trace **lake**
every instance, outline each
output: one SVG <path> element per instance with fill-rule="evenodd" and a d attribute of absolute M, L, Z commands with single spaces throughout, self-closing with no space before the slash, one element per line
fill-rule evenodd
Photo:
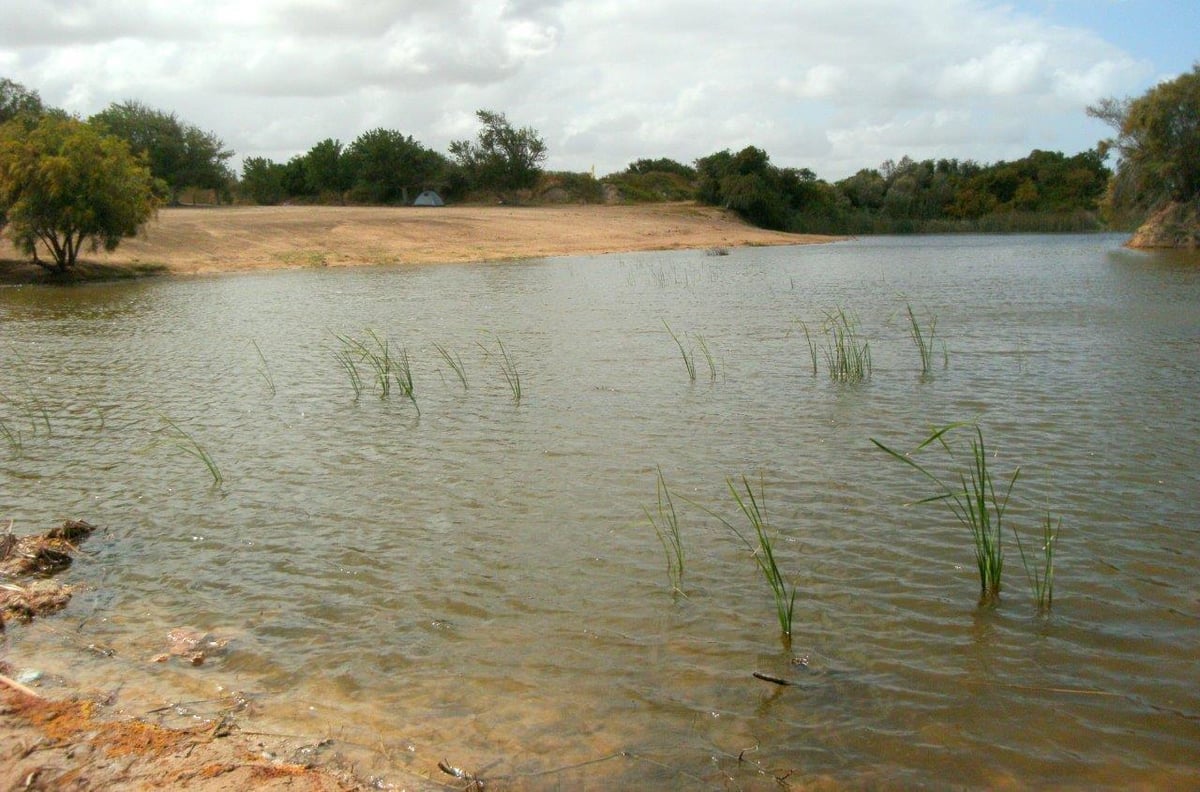
<path fill-rule="evenodd" d="M 301 270 L 51 288 L 0 288 L 0 518 L 27 534 L 78 517 L 101 527 L 63 579 L 83 587 L 63 614 L 10 632 L 9 661 L 110 694 L 131 715 L 175 703 L 174 722 L 212 715 L 236 695 L 243 729 L 312 736 L 321 756 L 344 755 L 364 774 L 411 788 L 461 782 L 438 771 L 442 759 L 500 787 L 543 789 L 1016 788 L 1200 787 L 1200 509 L 1200 257 L 1125 250 L 1118 235 L 871 237 L 821 246 L 661 252 L 470 265 Z M 920 503 L 935 485 L 870 442 L 906 451 L 952 421 L 978 424 L 999 489 L 1020 469 L 1004 519 L 1005 564 L 1000 601 L 982 608 L 971 534 L 942 503 Z M 732 495 L 756 495 L 786 584 L 796 586 L 791 645 L 783 640 L 772 593 L 747 543 L 756 534 Z M 841 311 L 870 351 L 870 370 L 861 382 L 830 376 L 828 319 Z M 201 665 L 150 662 L 178 626 L 229 639 L 228 652 Z M 1037 569 L 1046 514 L 1059 527 L 1051 608 L 1038 609 L 1012 530 Z M 684 562 L 677 592 L 658 533 L 660 473 L 675 509 Z M 924 331 L 935 325 L 932 365 L 925 373 L 910 330 L 909 306 Z M 956 481 L 951 457 L 935 444 L 914 457 Z M 363 350 L 381 359 L 385 343 L 392 374 L 385 396 Z M 413 380 L 410 399 L 394 376 L 406 361 Z M 955 453 L 968 452 L 966 427 L 950 432 Z"/>

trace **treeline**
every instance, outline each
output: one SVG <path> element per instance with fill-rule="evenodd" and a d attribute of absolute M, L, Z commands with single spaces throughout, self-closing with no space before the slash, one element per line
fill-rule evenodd
<path fill-rule="evenodd" d="M 324 139 L 306 152 L 282 163 L 259 157 L 246 158 L 239 187 L 242 195 L 257 204 L 272 204 L 289 201 L 383 204 L 407 204 L 424 190 L 433 189 L 448 198 L 461 200 L 484 193 L 501 197 L 534 187 L 542 173 L 541 164 L 546 155 L 545 143 L 534 129 L 514 127 L 502 113 L 481 109 L 476 114 L 482 128 L 476 139 L 451 142 L 448 156 L 428 148 L 401 131 L 380 128 L 364 132 L 347 146 L 335 139 Z"/>
<path fill-rule="evenodd" d="M 1098 208 L 1111 174 L 1098 151 L 1091 150 L 1073 156 L 1036 150 L 1023 159 L 986 165 L 953 159 L 887 161 L 876 169 L 864 169 L 834 184 L 820 179 L 809 169 L 777 168 L 763 149 L 748 147 L 736 153 L 726 150 L 698 159 L 693 168 L 670 160 L 638 160 L 622 173 L 605 178 L 625 195 L 639 200 L 691 198 L 734 210 L 754 225 L 793 232 L 854 234 L 965 231 L 1082 231 L 1100 228 Z"/>

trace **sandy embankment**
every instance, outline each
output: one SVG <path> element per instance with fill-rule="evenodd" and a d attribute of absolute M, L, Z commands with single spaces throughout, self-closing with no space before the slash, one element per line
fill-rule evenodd
<path fill-rule="evenodd" d="M 165 208 L 149 223 L 140 237 L 124 240 L 114 253 L 85 254 L 86 262 L 141 269 L 162 267 L 175 275 L 314 266 L 485 261 L 581 254 L 598 254 L 647 250 L 799 244 L 830 241 L 831 237 L 789 234 L 751 227 L 729 211 L 688 203 L 628 206 L 583 205 L 527 207 L 493 206 L 455 206 L 435 208 L 334 207 L 322 206 Z M 12 262 L 20 258 L 6 241 L 0 241 L 0 262 L 7 260 L 12 275 L 18 274 Z"/>

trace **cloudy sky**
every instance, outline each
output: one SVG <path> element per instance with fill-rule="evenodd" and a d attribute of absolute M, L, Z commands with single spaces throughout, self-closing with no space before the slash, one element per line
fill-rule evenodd
<path fill-rule="evenodd" d="M 1157 82 L 1187 71 L 1200 56 L 1200 3 L 1192 0 L 461 0 L 0 0 L 0 74 L 39 92 L 45 102 L 86 117 L 113 102 L 134 98 L 217 134 L 238 156 L 266 156 L 281 162 L 329 136 L 347 143 L 374 126 L 397 129 L 444 153 L 450 140 L 475 137 L 478 108 L 501 110 L 518 126 L 534 126 L 549 145 L 548 168 L 607 174 L 641 157 L 668 157 L 686 162 L 724 148 L 761 147 L 781 166 L 807 167 L 830 181 L 899 156 L 969 158 L 984 162 L 1022 157 L 1035 147 L 1074 153 L 1093 146 L 1107 129 L 1084 114 L 1085 106 L 1105 96 L 1138 95 Z"/>

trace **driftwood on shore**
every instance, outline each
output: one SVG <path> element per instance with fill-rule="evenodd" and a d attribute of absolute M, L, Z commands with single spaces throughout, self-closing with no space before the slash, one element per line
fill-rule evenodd
<path fill-rule="evenodd" d="M 96 528 L 83 520 L 67 520 L 60 526 L 41 534 L 17 536 L 12 533 L 12 520 L 0 538 L 0 632 L 4 629 L 5 622 L 11 620 L 26 623 L 37 617 L 53 613 L 64 608 L 71 598 L 72 587 L 50 578 L 70 565 L 78 543 L 87 538 Z"/>

